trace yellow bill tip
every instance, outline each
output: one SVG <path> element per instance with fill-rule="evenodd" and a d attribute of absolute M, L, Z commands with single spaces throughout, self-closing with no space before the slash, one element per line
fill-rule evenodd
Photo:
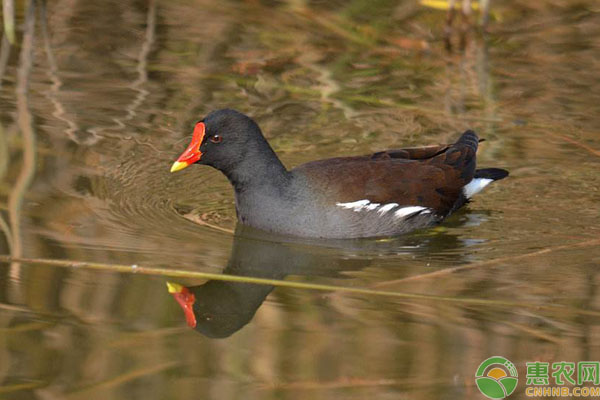
<path fill-rule="evenodd" d="M 182 162 L 177 161 L 175 162 L 174 162 L 170 170 L 171 173 L 181 170 L 187 167 L 189 164 Z"/>
<path fill-rule="evenodd" d="M 170 282 L 166 282 L 167 288 L 168 288 L 168 292 L 173 294 L 174 293 L 179 293 L 183 290 L 183 286 L 179 284 Z"/>

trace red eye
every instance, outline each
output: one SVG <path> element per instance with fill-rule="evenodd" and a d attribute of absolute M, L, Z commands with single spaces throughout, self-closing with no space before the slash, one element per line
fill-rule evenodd
<path fill-rule="evenodd" d="M 213 135 L 209 140 L 213 143 L 217 144 L 222 142 L 223 138 L 219 135 Z"/>

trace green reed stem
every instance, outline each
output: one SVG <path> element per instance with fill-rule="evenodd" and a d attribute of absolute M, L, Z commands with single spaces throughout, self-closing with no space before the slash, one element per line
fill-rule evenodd
<path fill-rule="evenodd" d="M 550 304 L 541 305 L 537 304 L 508 301 L 472 298 L 439 296 L 422 294 L 376 290 L 364 288 L 300 282 L 232 275 L 154 267 L 146 267 L 135 265 L 125 265 L 50 259 L 13 257 L 6 255 L 0 255 L 0 262 L 14 262 L 28 264 L 39 264 L 60 267 L 96 270 L 125 273 L 141 274 L 176 278 L 207 279 L 223 281 L 249 283 L 310 290 L 343 292 L 376 296 L 382 296 L 414 300 L 424 300 L 473 305 L 496 306 L 552 311 L 562 311 L 577 314 L 600 317 L 600 311 L 586 310 L 562 305 Z"/>

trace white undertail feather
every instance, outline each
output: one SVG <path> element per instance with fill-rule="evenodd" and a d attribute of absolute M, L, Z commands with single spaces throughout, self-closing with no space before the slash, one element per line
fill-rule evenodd
<path fill-rule="evenodd" d="M 372 211 L 377 210 L 377 213 L 381 216 L 394 209 L 400 206 L 398 203 L 389 203 L 382 205 L 379 203 L 371 203 L 368 199 L 353 202 L 343 203 L 336 203 L 337 206 L 347 209 L 351 209 L 355 212 L 366 211 Z M 431 210 L 425 207 L 417 206 L 405 206 L 397 209 L 393 214 L 395 218 L 403 218 L 418 212 L 427 213 L 431 213 Z"/>
<path fill-rule="evenodd" d="M 493 179 L 485 178 L 474 178 L 468 184 L 463 187 L 464 196 L 468 199 L 480 191 L 493 181 Z"/>

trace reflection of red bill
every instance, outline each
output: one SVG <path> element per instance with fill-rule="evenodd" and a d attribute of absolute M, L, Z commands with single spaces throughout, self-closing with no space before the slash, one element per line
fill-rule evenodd
<path fill-rule="evenodd" d="M 194 294 L 189 291 L 189 289 L 183 286 L 176 283 L 167 282 L 168 291 L 172 294 L 175 299 L 183 309 L 185 314 L 187 325 L 192 328 L 195 328 L 197 323 L 196 318 L 193 311 L 193 305 L 195 302 L 195 298 Z"/>
<path fill-rule="evenodd" d="M 193 134 L 192 141 L 186 149 L 172 166 L 170 171 L 173 172 L 181 170 L 198 161 L 199 161 L 202 155 L 200 148 L 205 135 L 205 125 L 202 121 L 196 124 Z"/>

